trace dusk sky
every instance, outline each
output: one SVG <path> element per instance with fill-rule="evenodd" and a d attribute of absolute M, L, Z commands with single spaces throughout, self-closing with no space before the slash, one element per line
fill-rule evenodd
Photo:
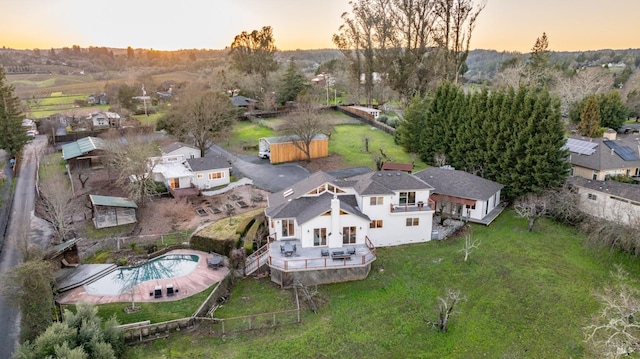
<path fill-rule="evenodd" d="M 270 25 L 273 29 L 277 47 L 282 50 L 336 48 L 330 39 L 342 23 L 341 13 L 351 10 L 347 0 L 184 0 L 178 1 L 118 0 L 102 1 L 68 0 L 4 0 L 0 8 L 0 46 L 22 49 L 81 46 L 101 46 L 121 48 L 152 48 L 157 50 L 198 49 L 222 49 L 231 44 L 235 35 Z M 640 0 L 524 0 L 488 0 L 487 5 L 481 14 L 471 42 L 471 48 L 529 52 L 535 41 L 544 31 L 548 35 L 551 51 L 564 51 L 640 48 L 640 36 L 637 19 L 640 14 Z"/>

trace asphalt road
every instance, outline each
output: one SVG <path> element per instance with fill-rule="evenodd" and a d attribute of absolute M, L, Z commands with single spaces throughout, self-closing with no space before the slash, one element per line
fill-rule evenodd
<path fill-rule="evenodd" d="M 309 176 L 309 172 L 304 168 L 295 164 L 285 164 L 271 165 L 268 159 L 262 159 L 256 156 L 240 156 L 231 153 L 219 146 L 213 145 L 206 154 L 206 157 L 213 156 L 220 156 L 224 157 L 231 162 L 234 173 L 239 173 L 253 180 L 254 185 L 257 187 L 273 193 L 278 192 Z"/>
<path fill-rule="evenodd" d="M 21 255 L 18 249 L 18 239 L 25 236 L 29 236 L 29 241 L 33 244 L 46 245 L 45 240 L 39 236 L 30 234 L 29 230 L 35 202 L 35 183 L 37 156 L 38 149 L 46 145 L 46 136 L 40 136 L 25 147 L 23 160 L 20 164 L 19 176 L 16 181 L 13 204 L 6 234 L 6 239 L 0 257 L 0 274 L 3 274 L 21 262 Z M 13 351 L 18 343 L 20 326 L 18 310 L 7 303 L 6 298 L 0 295 L 0 358 L 10 358 Z"/>

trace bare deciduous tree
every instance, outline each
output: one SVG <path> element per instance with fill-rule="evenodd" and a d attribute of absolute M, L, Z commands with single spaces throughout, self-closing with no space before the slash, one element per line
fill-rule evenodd
<path fill-rule="evenodd" d="M 331 127 L 314 106 L 312 102 L 305 98 L 299 105 L 297 109 L 288 116 L 284 125 L 278 130 L 289 137 L 293 144 L 305 154 L 307 161 L 311 161 L 311 143 L 318 135 L 330 133 Z"/>
<path fill-rule="evenodd" d="M 536 220 L 541 217 L 546 215 L 548 210 L 548 200 L 545 196 L 541 195 L 528 194 L 522 198 L 516 201 L 514 205 L 514 209 L 516 213 L 519 217 L 528 219 L 528 231 L 532 231 Z"/>
<path fill-rule="evenodd" d="M 40 185 L 40 197 L 45 219 L 52 224 L 54 233 L 54 239 L 64 241 L 73 230 L 72 215 L 75 209 L 73 202 L 74 197 L 68 179 L 63 173 L 51 171 L 42 177 Z"/>
<path fill-rule="evenodd" d="M 427 320 L 427 323 L 431 324 L 435 328 L 443 333 L 447 332 L 451 317 L 454 313 L 455 307 L 460 301 L 465 301 L 466 297 L 462 296 L 460 291 L 458 290 L 447 289 L 447 292 L 445 297 L 440 296 L 437 298 L 438 302 L 438 319 L 435 321 Z"/>
<path fill-rule="evenodd" d="M 464 247 L 457 252 L 463 252 L 464 254 L 464 262 L 467 262 L 468 259 L 470 254 L 473 250 L 473 249 L 477 249 L 481 243 L 481 241 L 477 239 L 473 240 L 470 234 L 465 235 Z"/>
<path fill-rule="evenodd" d="M 183 98 L 163 119 L 170 133 L 184 139 L 190 139 L 200 150 L 202 158 L 211 146 L 216 138 L 220 138 L 230 130 L 235 118 L 236 110 L 229 97 L 219 92 L 213 91 L 209 91 L 202 93 L 192 89 Z"/>
<path fill-rule="evenodd" d="M 155 193 L 155 185 L 151 173 L 153 169 L 153 164 L 148 164 L 148 159 L 158 155 L 157 144 L 146 141 L 142 136 L 130 136 L 125 138 L 123 142 L 115 141 L 109 142 L 110 150 L 109 164 L 117 171 L 118 175 L 115 183 L 119 186 L 126 192 L 129 199 L 137 203 L 141 206 L 144 206 L 145 202 L 151 195 Z"/>
<path fill-rule="evenodd" d="M 447 163 L 447 158 L 446 154 L 439 153 L 434 155 L 434 166 L 439 167 L 445 166 Z"/>
<path fill-rule="evenodd" d="M 603 293 L 595 294 L 602 304 L 602 310 L 593 319 L 592 324 L 584 327 L 585 340 L 594 357 L 603 358 L 619 358 L 629 356 L 640 351 L 640 322 L 638 322 L 638 315 L 640 311 L 640 291 L 629 284 L 629 274 L 618 265 L 612 275 L 615 280 L 614 285 L 604 289 Z"/>

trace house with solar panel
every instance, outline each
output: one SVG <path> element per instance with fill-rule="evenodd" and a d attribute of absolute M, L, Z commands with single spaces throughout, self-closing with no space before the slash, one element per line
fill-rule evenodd
<path fill-rule="evenodd" d="M 640 178 L 640 155 L 639 151 L 640 143 L 633 137 L 617 138 L 617 133 L 613 130 L 607 130 L 602 138 L 595 138 L 573 137 L 567 139 L 566 148 L 569 150 L 572 169 L 571 175 L 593 180 L 603 181 L 612 176 L 621 175 L 636 178 Z"/>

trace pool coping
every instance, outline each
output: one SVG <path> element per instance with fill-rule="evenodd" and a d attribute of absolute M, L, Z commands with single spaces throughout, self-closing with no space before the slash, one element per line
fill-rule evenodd
<path fill-rule="evenodd" d="M 225 277 L 228 272 L 228 268 L 224 267 L 213 270 L 207 267 L 207 259 L 212 257 L 213 255 L 200 251 L 185 249 L 181 249 L 168 252 L 163 255 L 180 254 L 194 254 L 199 256 L 199 260 L 195 269 L 187 275 L 175 278 L 152 280 L 141 283 L 135 286 L 133 300 L 136 302 L 154 302 L 177 301 L 193 295 L 203 291 L 220 281 Z M 119 302 L 132 302 L 132 297 L 130 293 L 125 293 L 117 295 L 93 295 L 87 292 L 83 285 L 62 294 L 56 301 L 61 304 L 73 304 L 83 302 L 87 302 L 93 304 L 101 304 Z M 168 298 L 166 295 L 166 285 L 173 284 L 174 289 L 178 289 L 178 292 Z M 163 294 L 159 299 L 150 294 L 156 286 L 162 286 Z"/>

